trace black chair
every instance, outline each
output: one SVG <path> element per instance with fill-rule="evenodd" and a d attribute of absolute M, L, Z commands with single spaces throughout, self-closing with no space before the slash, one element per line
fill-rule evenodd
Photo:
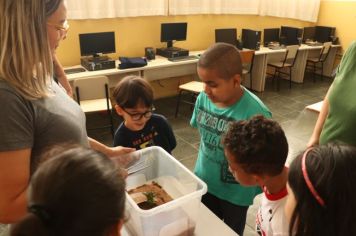
<path fill-rule="evenodd" d="M 255 52 L 254 50 L 240 50 L 239 53 L 240 51 L 241 60 L 243 68 L 242 73 L 242 75 L 245 79 L 249 74 L 250 80 L 250 90 L 253 90 L 253 86 L 252 88 L 253 83 L 253 79 L 252 74 L 253 64 Z"/>
<path fill-rule="evenodd" d="M 294 65 L 298 55 L 298 51 L 299 45 L 291 45 L 286 47 L 286 50 L 285 55 L 283 60 L 278 62 L 271 62 L 267 64 L 267 66 L 274 68 L 273 80 L 278 77 L 277 86 L 277 91 L 280 88 L 279 81 L 281 74 L 286 75 L 289 79 L 289 86 L 291 89 L 292 81 L 292 69 Z M 289 73 L 282 71 L 284 68 L 288 68 Z"/>
<path fill-rule="evenodd" d="M 307 61 L 306 69 L 308 70 L 312 70 L 313 76 L 313 80 L 315 83 L 316 79 L 316 76 L 318 71 L 320 71 L 320 78 L 323 79 L 324 62 L 325 62 L 328 57 L 332 43 L 330 42 L 325 42 L 323 45 L 323 46 L 318 57 L 316 57 L 308 58 Z"/>
<path fill-rule="evenodd" d="M 181 102 L 194 106 L 196 99 L 200 92 L 204 91 L 204 84 L 203 82 L 195 81 L 192 81 L 179 85 L 179 91 L 177 99 L 176 109 L 175 113 L 175 117 L 177 117 L 179 111 L 179 107 Z M 191 96 L 191 100 L 188 100 L 182 99 L 182 93 L 189 93 Z"/>
<path fill-rule="evenodd" d="M 102 111 L 106 111 L 108 116 L 109 125 L 106 124 L 102 126 L 96 127 L 87 127 L 87 130 L 100 129 L 104 129 L 109 128 L 113 137 L 114 135 L 114 131 L 112 113 L 112 107 L 111 102 L 109 96 L 108 84 L 109 84 L 107 76 L 98 76 L 94 77 L 77 79 L 73 81 L 73 85 L 75 89 L 76 100 L 81 107 L 84 112 L 87 113 Z"/>

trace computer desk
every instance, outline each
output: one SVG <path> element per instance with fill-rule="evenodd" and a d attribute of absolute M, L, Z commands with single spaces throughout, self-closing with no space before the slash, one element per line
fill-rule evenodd
<path fill-rule="evenodd" d="M 266 80 L 267 64 L 273 61 L 281 61 L 285 54 L 286 49 L 281 49 L 273 50 L 266 47 L 261 47 L 259 51 L 255 51 L 255 55 L 253 68 L 252 73 L 253 77 L 252 86 L 253 90 L 261 92 L 264 91 L 265 84 Z M 303 44 L 298 48 L 298 55 L 293 68 L 292 69 L 292 81 L 298 83 L 303 83 L 307 60 L 310 57 L 318 57 L 322 46 L 310 46 Z M 330 49 L 329 55 L 324 63 L 324 70 L 323 75 L 329 77 L 330 77 L 333 71 L 333 67 L 335 59 L 337 52 L 341 47 L 340 45 L 332 45 Z M 246 78 L 246 80 L 242 82 L 246 87 L 250 87 L 250 78 Z"/>
<path fill-rule="evenodd" d="M 153 81 L 167 78 L 183 76 L 188 75 L 196 75 L 196 66 L 198 59 L 182 61 L 173 62 L 169 61 L 165 58 L 160 56 L 156 56 L 156 59 L 149 61 L 146 66 L 142 67 L 125 69 L 117 69 L 118 65 L 120 62 L 116 59 L 116 68 L 110 69 L 101 70 L 93 71 L 88 71 L 70 74 L 67 75 L 69 82 L 81 78 L 86 78 L 90 79 L 90 77 L 101 75 L 105 75 L 109 77 L 109 87 L 114 87 L 120 79 L 128 75 L 135 75 L 143 77 L 149 81 Z M 195 51 L 190 53 L 190 55 L 198 55 L 204 52 L 202 51 Z M 66 67 L 65 69 L 70 68 L 82 67 L 79 65 L 70 67 Z"/>
<path fill-rule="evenodd" d="M 114 87 L 120 79 L 128 75 L 138 75 L 150 81 L 183 76 L 197 76 L 196 67 L 198 59 L 174 62 L 168 61 L 167 58 L 156 56 L 155 60 L 148 61 L 147 66 L 137 68 L 121 69 L 116 69 L 120 61 L 116 61 L 116 68 L 103 70 L 81 72 L 67 75 L 69 82 L 79 78 L 89 78 L 98 75 L 105 75 L 109 77 L 109 87 Z M 263 92 L 265 87 L 267 66 L 267 63 L 274 60 L 280 60 L 285 53 L 286 49 L 273 50 L 265 47 L 261 47 L 260 50 L 255 51 L 254 63 L 252 72 L 253 78 L 252 89 L 259 92 Z M 305 69 L 308 57 L 319 55 L 322 46 L 310 46 L 302 44 L 299 49 L 298 56 L 292 71 L 292 81 L 298 83 L 303 83 Z M 331 76 L 337 51 L 342 46 L 338 45 L 332 45 L 327 59 L 324 64 L 324 76 Z M 243 80 L 242 84 L 248 88 L 250 87 L 249 76 Z M 190 52 L 190 55 L 198 55 L 203 53 L 205 51 L 194 51 Z M 80 65 L 76 65 L 75 67 L 80 67 Z"/>

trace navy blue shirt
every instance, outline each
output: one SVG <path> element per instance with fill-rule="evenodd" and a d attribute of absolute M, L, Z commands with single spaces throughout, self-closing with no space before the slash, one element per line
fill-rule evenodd
<path fill-rule="evenodd" d="M 170 154 L 176 146 L 176 140 L 172 129 L 167 120 L 164 116 L 157 114 L 153 114 L 151 118 L 147 122 L 144 127 L 144 128 L 138 131 L 133 131 L 129 129 L 125 126 L 124 122 L 121 123 L 119 127 L 115 133 L 114 140 L 114 146 L 120 146 L 136 148 L 137 150 L 142 149 L 146 147 L 153 146 L 159 146 L 166 150 Z"/>

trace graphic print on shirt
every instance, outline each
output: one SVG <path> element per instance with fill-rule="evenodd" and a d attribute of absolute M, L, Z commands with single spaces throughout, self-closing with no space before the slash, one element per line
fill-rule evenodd
<path fill-rule="evenodd" d="M 288 235 L 289 226 L 284 212 L 284 208 L 287 198 L 287 190 L 285 186 L 280 192 L 273 194 L 268 193 L 267 189 L 264 185 L 263 189 L 264 193 L 261 197 L 261 202 L 256 215 L 256 230 L 259 235 L 264 236 L 280 235 L 281 236 Z"/>
<path fill-rule="evenodd" d="M 267 235 L 265 231 L 264 233 L 262 226 L 263 223 L 262 210 L 260 205 L 259 208 L 257 212 L 256 219 L 256 232 L 259 233 L 257 234 L 261 236 L 265 236 Z M 271 221 L 272 217 L 272 209 L 269 209 L 268 211 L 270 214 L 269 221 Z"/>
<path fill-rule="evenodd" d="M 223 152 L 223 146 L 221 142 L 221 136 L 225 133 L 233 119 L 229 117 L 218 115 L 209 111 L 204 110 L 201 106 L 198 110 L 196 118 L 198 125 L 202 127 L 201 131 L 202 143 L 205 147 L 204 157 L 208 158 L 211 161 L 220 164 L 221 167 L 220 176 L 222 182 L 238 184 L 233 176 L 230 172 L 228 168 L 228 161 L 224 158 L 218 158 L 221 156 L 219 153 Z"/>
<path fill-rule="evenodd" d="M 133 146 L 139 149 L 142 149 L 147 147 L 154 146 L 155 145 L 154 141 L 154 137 L 158 135 L 158 134 L 154 127 L 152 127 L 150 131 L 145 133 L 142 133 L 140 137 L 137 138 L 132 141 Z"/>

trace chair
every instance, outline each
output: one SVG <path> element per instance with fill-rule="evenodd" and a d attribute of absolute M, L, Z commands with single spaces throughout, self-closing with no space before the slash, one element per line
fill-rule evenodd
<path fill-rule="evenodd" d="M 325 42 L 323 45 L 323 46 L 318 57 L 310 58 L 307 59 L 307 63 L 306 68 L 308 69 L 312 69 L 313 73 L 313 80 L 315 83 L 316 79 L 317 70 L 320 70 L 320 75 L 321 79 L 323 79 L 323 75 L 324 63 L 326 60 L 330 52 L 330 50 L 332 43 L 330 42 Z"/>
<path fill-rule="evenodd" d="M 196 99 L 200 92 L 204 91 L 204 84 L 203 82 L 195 81 L 190 81 L 190 82 L 179 85 L 179 92 L 177 100 L 176 110 L 175 113 L 175 117 L 177 117 L 179 109 L 180 103 L 182 102 L 192 105 L 190 106 L 194 106 Z M 191 97 L 191 100 L 185 100 L 181 98 L 183 92 L 188 93 L 190 93 Z"/>
<path fill-rule="evenodd" d="M 283 61 L 277 62 L 271 62 L 266 65 L 274 68 L 273 81 L 276 77 L 281 78 L 280 73 L 289 77 L 290 84 L 289 86 L 291 89 L 292 81 L 292 69 L 298 55 L 298 51 L 299 45 L 291 45 L 286 47 L 286 52 Z M 285 68 L 288 68 L 289 72 L 290 73 L 288 73 L 281 70 Z M 277 86 L 277 90 L 279 90 L 279 80 L 278 78 Z"/>
<path fill-rule="evenodd" d="M 102 111 L 106 110 L 109 118 L 109 125 L 105 125 L 100 127 L 87 128 L 88 130 L 110 128 L 111 133 L 113 137 L 114 131 L 112 113 L 112 107 L 111 102 L 109 96 L 108 84 L 109 84 L 107 76 L 95 76 L 97 77 L 83 78 L 74 80 L 73 85 L 75 89 L 76 100 L 81 107 L 84 112 L 87 113 Z"/>
<path fill-rule="evenodd" d="M 250 90 L 252 90 L 252 73 L 254 57 L 255 51 L 253 50 L 242 50 L 238 52 L 240 52 L 241 60 L 243 68 L 242 74 L 245 79 L 247 75 L 250 75 Z"/>

